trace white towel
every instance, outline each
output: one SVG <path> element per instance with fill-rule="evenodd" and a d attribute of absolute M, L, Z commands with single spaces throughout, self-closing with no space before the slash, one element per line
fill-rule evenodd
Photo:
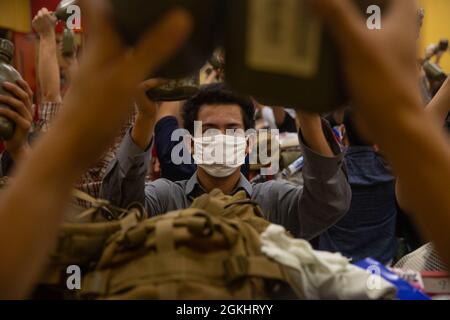
<path fill-rule="evenodd" d="M 340 254 L 331 253 L 327 252 L 315 251 L 307 241 L 292 238 L 288 236 L 286 231 L 283 227 L 276 225 L 270 225 L 267 229 L 261 236 L 263 253 L 274 260 L 286 266 L 290 267 L 299 271 L 300 279 L 298 279 L 301 288 L 306 299 L 330 299 L 347 300 L 356 299 L 360 300 L 373 299 L 394 299 L 396 295 L 396 288 L 390 283 L 378 276 L 351 264 L 349 260 Z"/>

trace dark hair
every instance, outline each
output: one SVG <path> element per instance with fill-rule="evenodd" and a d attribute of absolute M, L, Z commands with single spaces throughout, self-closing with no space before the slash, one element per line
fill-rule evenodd
<path fill-rule="evenodd" d="M 350 146 L 371 146 L 372 144 L 364 140 L 359 133 L 355 124 L 354 118 L 351 110 L 347 110 L 345 113 L 344 118 L 344 124 L 346 133 Z"/>
<path fill-rule="evenodd" d="M 255 127 L 255 108 L 251 98 L 239 95 L 231 90 L 223 84 L 211 84 L 200 88 L 199 92 L 184 103 L 183 112 L 184 128 L 194 135 L 194 122 L 198 120 L 198 116 L 200 108 L 205 105 L 210 105 L 221 104 L 230 105 L 235 104 L 240 106 L 242 110 L 244 126 L 245 126 L 245 130 L 251 129 Z"/>

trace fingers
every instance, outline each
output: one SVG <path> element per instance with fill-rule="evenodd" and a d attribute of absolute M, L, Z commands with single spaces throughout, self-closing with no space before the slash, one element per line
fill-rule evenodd
<path fill-rule="evenodd" d="M 418 15 L 418 5 L 416 0 L 391 0 L 390 5 L 389 12 L 385 18 L 386 22 L 384 26 L 386 30 L 390 35 L 391 41 L 395 44 L 398 49 L 398 53 L 402 55 L 402 61 L 405 65 L 409 66 L 411 71 L 416 71 L 417 57 L 416 53 L 417 49 L 417 42 L 419 26 Z"/>
<path fill-rule="evenodd" d="M 47 12 L 48 12 L 47 8 L 43 7 L 45 8 L 40 9 L 33 19 L 32 23 L 33 21 L 33 23 L 37 21 L 39 19 Z"/>
<path fill-rule="evenodd" d="M 12 93 L 15 97 L 0 95 L 0 102 L 4 103 L 10 106 L 15 109 L 18 113 L 28 120 L 32 120 L 32 104 L 27 93 L 19 87 L 15 85 L 9 83 L 5 83 L 4 88 L 8 91 Z"/>
<path fill-rule="evenodd" d="M 51 20 L 55 20 L 56 23 L 56 17 L 52 17 L 48 9 L 46 8 L 44 8 L 40 10 L 38 14 L 40 18 L 45 17 L 43 16 L 48 16 Z"/>
<path fill-rule="evenodd" d="M 27 93 L 22 88 L 17 85 L 7 82 L 5 82 L 3 86 L 4 88 L 5 89 L 12 94 L 22 102 L 25 104 L 27 104 L 31 105 L 31 102 L 29 97 Z"/>
<path fill-rule="evenodd" d="M 26 119 L 17 112 L 14 111 L 9 109 L 1 108 L 0 109 L 0 115 L 5 117 L 9 119 L 15 123 L 16 127 L 17 128 L 23 131 L 28 132 L 31 130 L 32 125 L 32 121 Z"/>
<path fill-rule="evenodd" d="M 22 87 L 17 84 L 14 84 L 9 82 L 5 82 L 3 85 L 4 89 L 11 93 L 23 102 L 28 104 L 31 102 L 30 98 L 28 94 Z"/>
<path fill-rule="evenodd" d="M 80 0 L 79 2 L 88 33 L 87 40 L 88 43 L 87 48 L 94 47 L 99 49 L 99 56 L 94 57 L 96 61 L 91 61 L 92 64 L 101 63 L 121 54 L 122 44 L 116 32 L 113 28 L 110 21 L 111 13 L 111 9 L 106 0 Z"/>
<path fill-rule="evenodd" d="M 31 112 L 32 111 L 28 111 L 24 104 L 19 100 L 16 99 L 12 97 L 0 95 L 0 103 L 6 104 L 12 108 L 25 119 L 30 120 L 32 119 Z M 2 111 L 5 108 L 1 108 Z"/>
<path fill-rule="evenodd" d="M 0 101 L 14 108 L 14 110 L 2 108 L 0 108 L 0 115 L 2 115 L 13 121 L 16 125 L 16 127 L 25 132 L 29 132 L 32 126 L 33 119 L 32 100 L 33 93 L 30 87 L 24 80 L 21 79 L 17 81 L 17 85 L 6 82 L 3 87 L 21 100 L 12 97 L 0 95 Z"/>
<path fill-rule="evenodd" d="M 319 15 L 325 22 L 330 24 L 336 29 L 340 32 L 352 32 L 365 26 L 363 16 L 353 2 L 349 0 L 309 0 L 309 2 Z"/>
<path fill-rule="evenodd" d="M 418 8 L 419 8 L 417 0 L 389 0 L 391 7 L 388 16 L 390 20 L 394 24 L 398 27 L 417 28 L 418 22 Z"/>
<path fill-rule="evenodd" d="M 358 9 L 352 1 L 348 0 L 309 0 L 309 3 L 322 20 L 328 25 L 329 29 L 340 45 L 345 49 L 351 50 L 356 40 L 357 44 L 363 38 L 366 31 L 366 23 Z"/>
<path fill-rule="evenodd" d="M 25 80 L 21 79 L 20 78 L 17 82 L 17 83 L 27 94 L 31 104 L 32 104 L 34 94 L 31 88 Z"/>
<path fill-rule="evenodd" d="M 48 9 L 45 7 L 43 8 L 40 10 L 39 9 L 38 16 L 42 16 L 45 15 L 49 13 Z"/>
<path fill-rule="evenodd" d="M 32 23 L 34 24 L 39 20 L 43 19 L 44 17 L 48 17 L 52 23 L 56 24 L 57 20 L 57 18 L 53 15 L 51 13 L 48 9 L 44 7 L 45 8 L 40 9 L 34 18 L 33 17 Z"/>
<path fill-rule="evenodd" d="M 186 10 L 174 9 L 163 17 L 160 22 L 145 35 L 135 49 L 129 52 L 125 57 L 125 64 L 129 74 L 133 75 L 135 79 L 142 79 L 162 65 L 179 49 L 188 38 L 192 29 L 192 19 Z"/>
<path fill-rule="evenodd" d="M 390 7 L 385 19 L 385 24 L 386 28 L 400 40 L 406 40 L 414 43 L 417 41 L 419 25 L 418 4 L 416 0 L 389 0 Z"/>

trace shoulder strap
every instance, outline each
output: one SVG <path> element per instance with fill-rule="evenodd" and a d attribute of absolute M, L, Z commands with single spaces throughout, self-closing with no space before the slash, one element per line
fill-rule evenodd
<path fill-rule="evenodd" d="M 95 198 L 88 194 L 82 191 L 77 189 L 72 189 L 72 196 L 80 200 L 82 200 L 92 205 L 90 208 L 82 212 L 77 218 L 81 220 L 92 216 L 97 213 L 101 210 L 107 214 L 107 220 L 120 220 L 133 210 L 123 209 L 115 206 L 111 204 L 108 200 L 100 199 Z M 146 217 L 146 213 L 141 213 L 142 218 Z M 139 208 L 136 209 L 139 211 Z"/>

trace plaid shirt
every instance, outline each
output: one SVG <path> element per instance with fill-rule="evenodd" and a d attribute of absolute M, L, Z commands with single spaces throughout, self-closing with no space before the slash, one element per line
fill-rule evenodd
<path fill-rule="evenodd" d="M 96 198 L 99 198 L 101 185 L 107 169 L 110 163 L 115 159 L 117 150 L 123 138 L 134 123 L 135 118 L 135 114 L 132 114 L 129 118 L 127 122 L 123 127 L 119 136 L 115 140 L 113 144 L 97 163 L 82 175 L 80 179 L 76 183 L 74 187 Z M 40 112 L 39 116 L 38 129 L 41 132 L 47 132 L 51 126 L 54 119 L 57 115 L 62 104 L 60 103 L 47 102 L 49 103 L 42 103 L 39 110 Z M 86 208 L 90 207 L 90 204 L 82 200 L 77 200 L 76 203 L 81 206 Z"/>

